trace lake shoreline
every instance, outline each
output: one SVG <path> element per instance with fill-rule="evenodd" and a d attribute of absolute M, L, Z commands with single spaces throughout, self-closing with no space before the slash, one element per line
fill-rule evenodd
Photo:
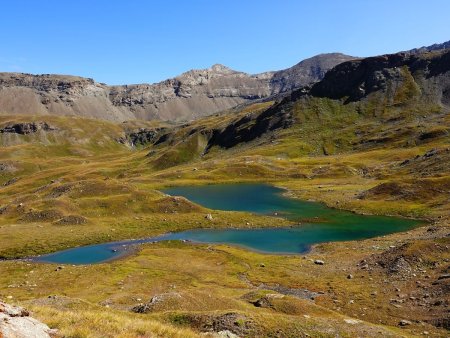
<path fill-rule="evenodd" d="M 161 191 L 171 196 L 182 196 L 191 201 L 209 209 L 227 211 L 244 211 L 256 214 L 265 214 L 280 217 L 292 221 L 299 217 L 305 220 L 312 219 L 316 222 L 299 223 L 286 227 L 265 227 L 244 229 L 238 228 L 210 228 L 206 227 L 189 229 L 176 232 L 169 232 L 158 236 L 146 237 L 139 239 L 107 242 L 59 251 L 35 258 L 36 261 L 66 264 L 95 264 L 123 258 L 128 253 L 114 247 L 119 246 L 129 247 L 154 242 L 173 240 L 179 240 L 185 242 L 214 245 L 229 245 L 264 254 L 287 255 L 299 255 L 306 254 L 317 244 L 336 242 L 362 240 L 398 232 L 403 232 L 422 225 L 419 220 L 408 222 L 404 218 L 381 216 L 366 216 L 329 207 L 321 203 L 316 203 L 293 198 L 285 194 L 286 189 L 266 184 L 224 184 L 201 186 L 178 187 Z M 89 258 L 93 255 L 100 255 L 98 260 Z M 75 251 L 78 255 L 71 256 Z"/>

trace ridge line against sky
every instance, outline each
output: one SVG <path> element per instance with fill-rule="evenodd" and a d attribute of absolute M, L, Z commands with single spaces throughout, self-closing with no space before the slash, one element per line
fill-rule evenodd
<path fill-rule="evenodd" d="M 71 2 L 51 0 L 44 1 L 17 0 L 3 2 L 0 24 L 3 44 L 0 53 L 0 72 L 48 73 L 76 75 L 93 78 L 97 81 L 111 84 L 155 83 L 178 75 L 190 69 L 203 69 L 219 63 L 236 70 L 252 74 L 288 68 L 302 60 L 318 54 L 336 52 L 362 57 L 396 52 L 450 40 L 450 1 L 440 0 L 421 1 L 417 0 L 319 1 L 278 0 L 216 1 L 200 0 L 132 1 L 80 0 Z"/>

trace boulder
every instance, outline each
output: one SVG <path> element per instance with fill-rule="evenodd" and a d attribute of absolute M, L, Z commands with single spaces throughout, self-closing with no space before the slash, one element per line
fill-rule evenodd
<path fill-rule="evenodd" d="M 406 320 L 401 320 L 399 323 L 400 326 L 407 326 L 412 324 L 410 321 Z"/>
<path fill-rule="evenodd" d="M 137 313 L 148 313 L 159 309 L 159 310 L 163 309 L 166 305 L 171 304 L 175 304 L 183 298 L 179 293 L 175 292 L 168 292 L 170 293 L 165 293 L 153 296 L 148 303 L 140 303 L 132 308 L 131 311 Z"/>
<path fill-rule="evenodd" d="M 84 224 L 88 221 L 87 220 L 85 217 L 77 215 L 67 215 L 69 216 L 65 216 L 58 220 L 53 223 L 56 225 L 79 225 Z"/>
<path fill-rule="evenodd" d="M 29 316 L 29 312 L 25 308 L 10 305 L 1 301 L 0 302 L 0 337 L 11 338 L 48 338 L 57 337 L 57 330 L 51 329 L 45 324 Z"/>

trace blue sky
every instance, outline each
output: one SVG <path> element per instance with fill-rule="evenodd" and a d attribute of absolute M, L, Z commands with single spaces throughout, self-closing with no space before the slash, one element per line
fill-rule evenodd
<path fill-rule="evenodd" d="M 54 73 L 80 75 L 110 84 L 157 82 L 194 68 L 206 68 L 215 63 L 221 63 L 235 69 L 251 73 L 287 68 L 306 58 L 317 54 L 336 51 L 358 56 L 367 56 L 393 52 L 450 40 L 450 0 L 348 0 L 272 0 L 162 0 L 158 1 L 118 0 L 57 0 L 1 0 L 0 25 L 0 71 L 13 71 L 35 73 Z"/>

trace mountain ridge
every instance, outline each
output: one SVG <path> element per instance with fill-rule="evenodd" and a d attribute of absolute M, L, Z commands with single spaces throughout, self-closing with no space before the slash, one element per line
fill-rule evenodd
<path fill-rule="evenodd" d="M 311 87 L 324 78 L 327 72 L 348 61 L 362 59 L 339 53 L 325 53 L 308 58 L 287 69 L 253 74 L 237 71 L 220 64 L 215 64 L 205 69 L 192 69 L 177 76 L 154 84 L 109 85 L 97 82 L 93 79 L 70 75 L 59 75 L 47 74 L 37 75 L 21 73 L 0 73 L 0 114 L 39 115 L 72 115 L 103 120 L 117 121 L 138 120 L 190 121 L 253 102 L 287 96 L 293 91 L 300 90 L 304 87 Z M 442 50 L 450 46 L 450 41 L 401 52 L 405 55 L 413 55 Z"/>
<path fill-rule="evenodd" d="M 137 119 L 148 120 L 152 119 L 169 120 L 190 120 L 209 115 L 246 103 L 290 90 L 316 82 L 322 78 L 325 72 L 340 62 L 355 58 L 344 54 L 333 53 L 319 55 L 305 60 L 285 70 L 251 74 L 238 71 L 217 63 L 206 69 L 190 70 L 175 77 L 154 84 L 108 85 L 97 82 L 90 78 L 68 75 L 58 75 L 46 74 L 38 75 L 19 73 L 0 73 L 0 112 L 4 114 L 73 115 L 118 121 Z"/>

